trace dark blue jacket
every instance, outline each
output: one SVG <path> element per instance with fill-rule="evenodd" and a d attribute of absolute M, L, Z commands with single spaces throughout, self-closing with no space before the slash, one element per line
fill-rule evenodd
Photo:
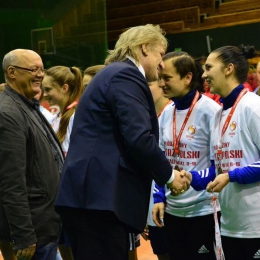
<path fill-rule="evenodd" d="M 114 62 L 102 69 L 92 80 L 81 98 L 75 114 L 75 118 L 70 141 L 70 145 L 65 162 L 60 185 L 56 202 L 56 206 L 61 206 L 86 209 L 107 210 L 114 212 L 121 221 L 137 230 L 142 231 L 146 224 L 152 177 L 161 186 L 171 178 L 172 169 L 168 161 L 158 146 L 158 123 L 152 96 L 150 90 L 144 77 L 135 65 L 129 60 L 125 62 Z"/>

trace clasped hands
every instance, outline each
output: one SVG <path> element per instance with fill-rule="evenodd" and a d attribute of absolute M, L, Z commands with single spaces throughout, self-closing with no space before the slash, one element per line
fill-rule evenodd
<path fill-rule="evenodd" d="M 176 196 L 180 195 L 181 194 L 185 191 L 189 189 L 192 178 L 192 177 L 191 173 L 184 170 L 180 171 L 176 170 L 174 170 L 174 180 L 170 183 L 167 184 L 167 188 L 171 190 L 171 195 Z"/>

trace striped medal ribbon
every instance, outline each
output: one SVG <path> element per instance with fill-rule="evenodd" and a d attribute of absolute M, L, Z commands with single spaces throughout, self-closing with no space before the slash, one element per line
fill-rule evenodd
<path fill-rule="evenodd" d="M 213 241 L 214 245 L 214 247 L 216 258 L 218 260 L 225 260 L 224 251 L 223 253 L 221 238 L 219 226 L 217 212 L 217 199 L 216 194 L 215 196 L 213 192 L 212 201 L 214 213 L 215 231 L 215 235 L 216 245 Z"/>

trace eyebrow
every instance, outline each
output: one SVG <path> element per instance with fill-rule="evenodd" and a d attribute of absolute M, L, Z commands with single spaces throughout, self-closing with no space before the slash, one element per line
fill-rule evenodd
<path fill-rule="evenodd" d="M 159 73 L 160 76 L 172 76 L 170 74 L 166 73 Z"/>
<path fill-rule="evenodd" d="M 207 63 L 206 63 L 202 66 L 205 68 L 206 68 L 210 66 L 213 66 L 211 64 Z"/>

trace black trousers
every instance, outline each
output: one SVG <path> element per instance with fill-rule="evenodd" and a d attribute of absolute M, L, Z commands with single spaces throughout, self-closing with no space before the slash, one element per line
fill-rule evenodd
<path fill-rule="evenodd" d="M 113 212 L 97 210 L 88 210 L 68 208 L 63 208 L 58 210 L 61 217 L 63 226 L 69 238 L 73 254 L 75 260 L 128 260 L 129 240 L 129 233 L 125 225 L 117 218 Z"/>
<path fill-rule="evenodd" d="M 203 216 L 186 218 L 182 217 L 177 217 L 169 214 L 165 212 L 164 217 L 165 230 L 167 239 L 168 247 L 168 252 L 171 260 L 216 260 L 213 243 L 215 240 L 215 236 L 214 221 L 213 214 Z M 217 215 L 220 216 L 220 213 Z"/>
<path fill-rule="evenodd" d="M 236 238 L 223 236 L 221 237 L 222 241 L 222 245 L 225 257 L 226 260 L 255 260 L 260 258 L 260 238 Z"/>

